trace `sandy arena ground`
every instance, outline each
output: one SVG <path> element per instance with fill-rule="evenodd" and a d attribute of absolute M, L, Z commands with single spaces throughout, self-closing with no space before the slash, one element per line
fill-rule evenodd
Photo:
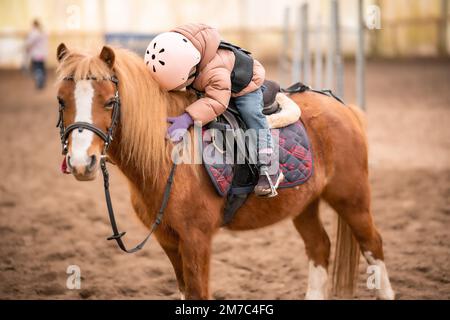
<path fill-rule="evenodd" d="M 52 77 L 45 92 L 36 92 L 30 79 L 20 72 L 0 71 L 0 299 L 179 299 L 175 277 L 168 259 L 156 242 L 151 242 L 140 254 L 125 255 L 112 243 L 105 240 L 110 234 L 101 179 L 90 183 L 77 182 L 73 177 L 61 174 L 59 168 L 61 160 L 58 131 L 55 127 L 58 109 Z M 367 81 L 371 179 L 374 217 L 384 240 L 386 263 L 398 299 L 450 299 L 450 152 L 450 61 L 442 61 L 401 61 L 368 62 Z M 307 261 L 303 243 L 289 220 L 261 230 L 237 233 L 222 230 L 215 238 L 211 277 L 211 292 L 214 299 L 302 299 L 306 290 L 307 278 Z M 127 230 L 126 242 L 132 245 L 144 237 L 146 231 L 132 212 L 128 197 L 127 185 L 116 169 L 112 169 L 112 195 L 121 229 Z M 77 264 L 81 268 L 82 290 L 66 289 L 66 267 Z M 375 294 L 366 288 L 366 263 L 361 260 L 358 298 L 372 299 Z M 350 64 L 346 68 L 346 101 L 354 102 L 354 68 Z M 322 214 L 330 235 L 334 237 L 334 212 L 322 204 Z"/>

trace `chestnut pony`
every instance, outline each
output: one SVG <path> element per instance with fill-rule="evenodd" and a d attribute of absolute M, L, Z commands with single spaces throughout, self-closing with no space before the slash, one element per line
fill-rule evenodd
<path fill-rule="evenodd" d="M 394 295 L 383 260 L 382 240 L 374 225 L 370 207 L 370 188 L 368 178 L 368 153 L 362 114 L 354 106 L 345 106 L 332 98 L 311 91 L 290 96 L 302 109 L 302 118 L 313 147 L 314 174 L 306 183 L 296 188 L 282 189 L 277 197 L 262 199 L 251 195 L 227 228 L 233 230 L 246 230 L 260 228 L 274 224 L 284 219 L 290 219 L 304 241 L 309 262 L 309 275 L 306 299 L 323 299 L 327 297 L 330 241 L 319 217 L 319 203 L 322 198 L 338 213 L 338 226 L 333 274 L 334 294 L 353 294 L 361 250 L 368 263 L 377 269 L 377 298 L 393 299 Z M 111 124 L 111 103 L 116 89 L 113 82 L 102 80 L 116 76 L 121 103 L 121 114 L 107 155 L 128 179 L 133 208 L 144 225 L 150 227 L 160 206 L 166 181 L 172 164 L 170 156 L 173 144 L 166 140 L 167 117 L 178 115 L 196 98 L 185 92 L 165 92 L 160 89 L 140 57 L 124 49 L 104 47 L 100 54 L 90 55 L 68 49 L 63 43 L 58 48 L 58 98 L 65 104 L 64 123 L 66 127 L 76 121 L 88 122 L 105 131 Z M 182 164 L 177 168 L 169 202 L 162 223 L 156 231 L 155 236 L 172 263 L 182 296 L 191 299 L 209 299 L 209 274 L 212 237 L 221 228 L 224 199 L 218 196 L 204 168 L 198 164 Z M 69 135 L 67 160 L 70 172 L 79 180 L 93 180 L 97 175 L 104 142 L 90 130 L 75 130 Z M 63 80 L 71 76 L 71 81 Z"/>

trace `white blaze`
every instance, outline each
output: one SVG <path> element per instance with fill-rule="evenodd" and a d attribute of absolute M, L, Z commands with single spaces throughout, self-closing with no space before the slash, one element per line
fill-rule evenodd
<path fill-rule="evenodd" d="M 92 106 L 94 91 L 90 80 L 81 80 L 76 82 L 75 92 L 74 90 L 76 113 L 75 118 L 75 122 L 83 122 L 92 123 Z M 71 132 L 72 140 L 70 158 L 70 162 L 72 166 L 87 166 L 90 162 L 88 153 L 88 149 L 91 145 L 94 133 L 85 129 L 81 132 L 76 129 Z"/>
<path fill-rule="evenodd" d="M 309 266 L 308 285 L 307 292 L 305 298 L 307 300 L 322 300 L 326 299 L 327 295 L 327 277 L 328 279 L 327 271 L 324 267 L 319 265 L 315 266 L 314 262 L 310 261 Z"/>

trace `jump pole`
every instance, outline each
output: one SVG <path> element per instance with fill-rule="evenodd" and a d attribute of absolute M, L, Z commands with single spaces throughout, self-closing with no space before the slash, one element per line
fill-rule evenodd
<path fill-rule="evenodd" d="M 331 25 L 333 32 L 332 32 L 334 40 L 334 61 L 336 73 L 336 92 L 338 96 L 342 99 L 344 99 L 344 72 L 341 51 L 341 34 L 340 29 L 339 8 L 339 4 L 338 0 L 332 0 L 331 5 Z"/>
<path fill-rule="evenodd" d="M 301 57 L 300 57 L 302 49 L 302 41 L 301 37 L 302 37 L 301 31 L 302 27 L 301 17 L 302 17 L 301 7 L 299 7 L 298 16 L 298 20 L 296 29 L 295 34 L 294 48 L 293 53 L 292 70 L 291 75 L 292 79 L 292 83 L 294 83 L 300 81 L 300 77 L 302 73 Z"/>
<path fill-rule="evenodd" d="M 285 7 L 283 14 L 283 20 L 282 39 L 282 43 L 280 55 L 279 68 L 279 78 L 283 86 L 286 86 L 288 81 L 287 76 L 288 71 L 289 73 L 289 60 L 288 62 L 289 57 L 288 53 L 289 49 L 289 38 L 290 38 L 289 34 L 290 30 L 289 29 L 290 25 L 289 16 L 289 7 Z"/>
<path fill-rule="evenodd" d="M 365 24 L 363 16 L 364 4 L 364 0 L 358 0 L 358 46 L 356 56 L 356 85 L 357 103 L 362 110 L 366 110 L 365 101 Z"/>
<path fill-rule="evenodd" d="M 304 83 L 308 85 L 311 79 L 311 65 L 309 49 L 309 45 L 308 14 L 308 2 L 301 5 L 300 13 L 300 17 L 301 39 L 302 43 L 301 47 L 302 51 L 303 73 L 301 74 L 301 78 Z"/>
<path fill-rule="evenodd" d="M 322 40 L 321 42 L 322 36 L 321 15 L 318 15 L 317 19 L 317 23 L 315 37 L 314 36 L 315 45 L 314 68 L 314 85 L 316 89 L 322 89 L 322 75 L 323 71 L 322 50 Z"/>

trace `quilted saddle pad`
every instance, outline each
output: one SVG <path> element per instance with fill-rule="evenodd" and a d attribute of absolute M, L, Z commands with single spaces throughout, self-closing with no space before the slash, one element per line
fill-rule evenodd
<path fill-rule="evenodd" d="M 273 131 L 274 140 L 279 142 L 279 164 L 285 178 L 278 188 L 288 188 L 303 184 L 310 178 L 313 172 L 313 160 L 311 146 L 308 136 L 303 124 L 300 120 L 284 128 L 278 129 L 278 135 L 276 138 Z M 206 162 L 204 152 L 204 165 L 210 177 L 212 182 L 220 196 L 226 196 L 231 186 L 233 178 L 233 165 L 224 163 L 226 161 L 211 161 L 210 156 Z M 214 148 L 212 142 L 203 140 L 203 148 Z M 216 153 L 218 157 L 222 157 L 221 153 Z"/>

